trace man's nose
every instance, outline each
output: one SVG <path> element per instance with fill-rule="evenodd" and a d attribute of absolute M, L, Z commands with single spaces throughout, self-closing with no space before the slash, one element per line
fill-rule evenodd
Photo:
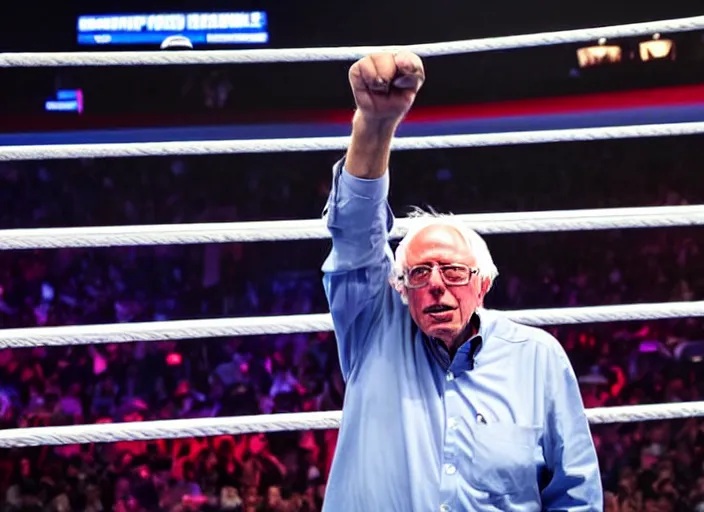
<path fill-rule="evenodd" d="M 430 278 L 428 282 L 428 286 L 430 291 L 433 295 L 441 295 L 445 290 L 445 284 L 442 278 L 440 271 L 437 267 L 433 267 Z"/>

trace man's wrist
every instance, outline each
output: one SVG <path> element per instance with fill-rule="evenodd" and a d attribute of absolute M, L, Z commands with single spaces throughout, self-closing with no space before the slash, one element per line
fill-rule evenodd
<path fill-rule="evenodd" d="M 401 120 L 400 118 L 384 118 L 376 117 L 365 114 L 361 111 L 357 110 L 353 118 L 352 125 L 352 129 L 354 134 L 365 138 L 370 137 L 377 141 L 392 138 Z"/>
<path fill-rule="evenodd" d="M 392 140 L 400 119 L 382 119 L 357 111 L 352 122 L 352 136 L 350 146 L 347 153 L 346 168 L 350 174 L 358 178 L 369 179 L 375 179 L 380 177 L 385 173 L 389 163 L 389 153 Z"/>

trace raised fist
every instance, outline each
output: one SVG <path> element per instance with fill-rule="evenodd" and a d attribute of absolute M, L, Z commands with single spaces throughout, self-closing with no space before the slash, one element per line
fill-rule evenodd
<path fill-rule="evenodd" d="M 373 54 L 359 60 L 350 68 L 349 78 L 358 110 L 368 119 L 391 120 L 399 120 L 407 113 L 424 81 L 425 77 L 422 61 L 417 55 L 409 52 L 403 52 L 398 54 L 388 53 Z"/>

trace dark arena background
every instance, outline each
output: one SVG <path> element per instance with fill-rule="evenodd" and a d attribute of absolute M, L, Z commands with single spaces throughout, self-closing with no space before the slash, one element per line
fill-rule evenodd
<path fill-rule="evenodd" d="M 9 64 L 7 57 L 19 52 L 101 52 L 158 51 L 165 37 L 185 34 L 196 51 L 419 44 L 578 29 L 700 16 L 702 3 L 691 0 L 632 2 L 605 1 L 388 2 L 222 2 L 91 2 L 4 3 L 0 9 L 0 253 L 0 463 L 0 501 L 4 511 L 320 511 L 337 435 L 336 422 L 344 394 L 334 336 L 329 330 L 290 328 L 278 334 L 276 319 L 260 319 L 270 329 L 203 331 L 220 319 L 247 319 L 328 313 L 319 270 L 331 243 L 323 236 L 297 241 L 296 232 L 275 242 L 259 236 L 282 225 L 268 223 L 244 241 L 215 243 L 148 243 L 136 235 L 134 243 L 62 248 L 73 235 L 45 229 L 117 226 L 151 226 L 166 231 L 163 225 L 311 220 L 316 229 L 330 188 L 331 168 L 344 149 L 197 155 L 168 154 L 122 158 L 42 156 L 46 145 L 248 140 L 348 136 L 354 103 L 346 75 L 352 61 L 188 65 L 36 66 Z M 398 137 L 615 128 L 607 139 L 399 151 L 392 154 L 391 206 L 400 217 L 416 204 L 458 214 L 514 213 L 497 233 L 491 221 L 481 225 L 500 271 L 486 307 L 507 310 L 600 306 L 594 318 L 543 326 L 563 343 L 578 377 L 587 409 L 653 404 L 638 418 L 621 408 L 617 420 L 593 425 L 608 512 L 704 512 L 704 302 L 704 195 L 704 31 L 704 17 L 696 29 L 642 33 L 636 36 L 424 58 L 427 80 Z M 617 211 L 599 226 L 574 221 L 571 228 L 523 229 L 510 224 L 533 218 L 538 211 L 657 207 L 647 227 L 632 230 Z M 178 334 L 134 335 L 148 322 L 206 321 Z M 318 413 L 322 419 L 262 434 L 280 413 Z M 669 136 L 618 136 L 618 127 L 674 125 Z M 616 305 L 635 305 L 616 322 L 597 315 Z M 189 419 L 187 425 L 143 423 L 171 419 Z M 262 420 L 247 434 L 239 421 Z M 19 158 L 13 148 L 36 147 Z M 202 423 L 220 430 L 187 430 Z M 73 430 L 98 423 L 103 430 Z"/>

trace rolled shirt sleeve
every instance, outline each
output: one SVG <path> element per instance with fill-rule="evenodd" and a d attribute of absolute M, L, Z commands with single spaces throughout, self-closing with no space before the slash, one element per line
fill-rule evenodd
<path fill-rule="evenodd" d="M 354 323 L 383 291 L 389 289 L 388 278 L 391 273 L 393 255 L 387 238 L 393 225 L 394 218 L 387 201 L 389 186 L 389 172 L 377 179 L 361 179 L 347 173 L 342 160 L 333 167 L 333 183 L 324 214 L 325 221 L 332 238 L 332 248 L 322 267 L 324 273 L 323 282 L 334 324 L 343 376 L 348 374 L 358 351 L 363 350 L 366 339 L 365 333 L 351 332 Z"/>

